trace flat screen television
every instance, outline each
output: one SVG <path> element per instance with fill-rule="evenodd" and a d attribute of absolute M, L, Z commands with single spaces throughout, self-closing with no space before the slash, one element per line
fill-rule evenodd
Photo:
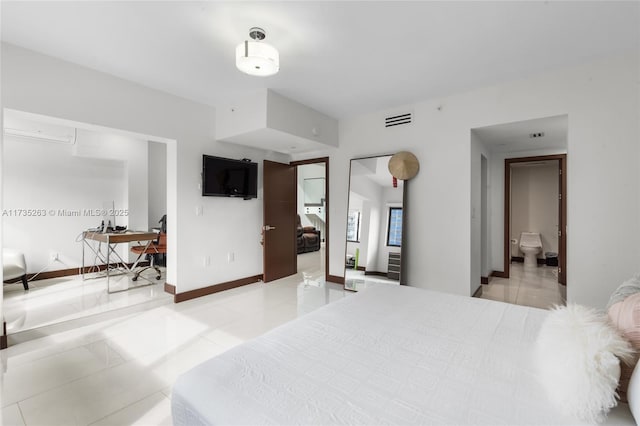
<path fill-rule="evenodd" d="M 257 164 L 246 160 L 237 160 L 205 155 L 203 155 L 202 186 L 202 196 L 238 197 L 246 199 L 257 198 Z"/>

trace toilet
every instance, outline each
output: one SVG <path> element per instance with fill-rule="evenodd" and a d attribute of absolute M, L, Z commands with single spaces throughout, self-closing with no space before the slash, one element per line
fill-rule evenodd
<path fill-rule="evenodd" d="M 535 269 L 537 266 L 537 255 L 542 252 L 542 244 L 539 233 L 527 232 L 523 232 L 520 236 L 520 240 L 519 247 L 520 251 L 524 254 L 524 269 Z"/>

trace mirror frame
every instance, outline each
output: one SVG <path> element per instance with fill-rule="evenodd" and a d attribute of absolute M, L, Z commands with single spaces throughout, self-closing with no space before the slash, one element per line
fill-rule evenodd
<path fill-rule="evenodd" d="M 348 218 L 350 210 L 351 186 L 352 167 L 353 161 L 384 157 L 392 157 L 395 153 L 383 153 L 381 154 L 351 158 L 349 161 L 348 186 L 347 191 L 347 199 L 346 214 Z M 402 197 L 402 206 L 403 210 L 402 219 L 402 243 L 400 247 L 401 253 L 405 253 L 406 249 L 406 222 L 407 184 L 408 181 L 403 180 Z M 357 291 L 356 286 L 351 286 L 347 279 L 346 259 L 348 244 L 349 242 L 346 237 L 348 229 L 348 223 L 345 223 L 344 237 L 345 243 L 344 260 L 343 258 L 344 270 L 344 290 Z M 400 273 L 399 282 L 400 285 L 406 285 L 404 278 L 406 274 L 404 272 L 406 265 L 405 260 L 406 256 L 401 255 Z M 390 171 L 388 175 L 392 176 Z"/>

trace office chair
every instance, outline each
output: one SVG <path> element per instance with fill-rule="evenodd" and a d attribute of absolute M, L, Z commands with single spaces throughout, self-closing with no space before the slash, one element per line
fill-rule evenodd
<path fill-rule="evenodd" d="M 150 264 L 137 270 L 134 274 L 133 281 L 136 281 L 141 273 L 146 270 L 152 268 L 157 272 L 156 280 L 161 280 L 161 271 L 155 263 L 156 254 L 166 254 L 166 232 L 160 232 L 157 240 L 152 243 L 147 247 L 143 246 L 135 246 L 131 247 L 131 251 L 139 256 L 142 255 L 146 255 L 150 260 Z"/>

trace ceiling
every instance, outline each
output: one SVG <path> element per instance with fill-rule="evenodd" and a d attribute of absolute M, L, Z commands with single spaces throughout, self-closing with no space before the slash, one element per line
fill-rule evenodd
<path fill-rule="evenodd" d="M 187 2 L 153 1 L 131 2 L 45 2 L 2 2 L 1 35 L 4 41 L 124 78 L 154 88 L 214 106 L 231 101 L 246 92 L 266 87 L 336 118 L 398 106 L 489 85 L 640 48 L 640 4 L 636 2 L 483 2 Z M 235 69 L 234 47 L 247 38 L 248 28 L 259 25 L 267 31 L 267 41 L 280 50 L 281 72 L 274 76 L 263 78 L 245 75 Z"/>
<path fill-rule="evenodd" d="M 375 184 L 384 188 L 393 188 L 393 177 L 389 171 L 388 164 L 392 156 L 383 156 L 379 157 L 373 157 L 362 159 L 351 159 L 351 177 L 363 177 L 368 179 L 375 183 Z M 402 188 L 404 181 L 398 179 L 397 184 L 397 188 Z"/>
<path fill-rule="evenodd" d="M 472 130 L 490 151 L 494 153 L 502 153 L 541 150 L 567 150 L 568 117 L 565 115 L 515 122 L 490 126 Z M 530 134 L 542 134 L 544 136 L 532 138 Z"/>

